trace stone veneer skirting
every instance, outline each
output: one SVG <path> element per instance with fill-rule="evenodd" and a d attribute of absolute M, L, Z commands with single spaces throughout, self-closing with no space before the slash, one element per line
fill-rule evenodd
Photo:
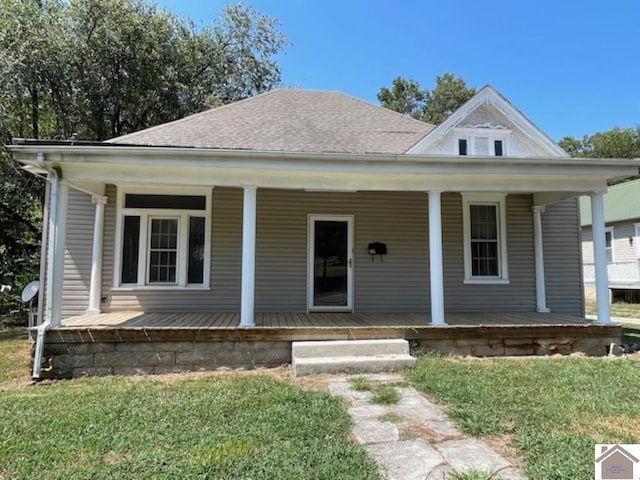
<path fill-rule="evenodd" d="M 620 326 L 584 325 L 512 326 L 398 327 L 278 328 L 236 329 L 165 329 L 159 328 L 57 329 L 47 332 L 41 378 L 68 378 L 92 375 L 117 375 L 158 374 L 225 369 L 248 369 L 279 366 L 291 362 L 291 343 L 297 340 L 332 340 L 386 338 L 404 338 L 409 340 L 412 354 L 435 352 L 441 354 L 468 355 L 480 357 L 569 354 L 579 352 L 594 356 L 607 355 L 610 343 L 620 343 L 622 331 Z M 35 330 L 31 336 L 35 341 Z"/>

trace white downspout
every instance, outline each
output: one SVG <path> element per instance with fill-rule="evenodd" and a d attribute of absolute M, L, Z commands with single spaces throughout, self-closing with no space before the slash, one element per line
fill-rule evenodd
<path fill-rule="evenodd" d="M 55 244 L 56 234 L 58 191 L 60 179 L 57 172 L 45 164 L 44 154 L 38 152 L 37 159 L 39 166 L 46 170 L 49 175 L 47 180 L 50 182 L 50 195 L 48 199 L 48 206 L 49 210 L 48 217 L 47 260 L 46 273 L 44 320 L 42 324 L 38 326 L 37 331 L 32 377 L 35 381 L 40 378 L 42 361 L 45 339 L 45 334 L 52 322 L 53 302 L 53 284 L 52 280 L 54 267 Z"/>

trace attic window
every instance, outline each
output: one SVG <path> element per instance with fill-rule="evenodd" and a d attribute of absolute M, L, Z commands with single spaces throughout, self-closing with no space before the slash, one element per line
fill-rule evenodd
<path fill-rule="evenodd" d="M 496 135 L 474 135 L 466 136 L 462 138 L 458 138 L 458 155 L 464 156 L 468 155 L 477 156 L 498 156 L 500 157 L 505 155 L 505 138 L 496 139 Z"/>
<path fill-rule="evenodd" d="M 467 140 L 465 139 L 459 139 L 458 141 L 459 155 L 467 155 Z"/>
<path fill-rule="evenodd" d="M 494 143 L 494 148 L 495 156 L 503 156 L 503 141 L 501 140 L 495 140 Z"/>

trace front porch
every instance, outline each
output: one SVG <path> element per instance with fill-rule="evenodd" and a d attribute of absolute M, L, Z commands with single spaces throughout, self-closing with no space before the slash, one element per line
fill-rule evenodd
<path fill-rule="evenodd" d="M 256 326 L 248 328 L 238 327 L 239 313 L 164 313 L 118 312 L 95 315 L 82 315 L 66 319 L 62 326 L 48 330 L 44 352 L 43 378 L 67 378 L 87 375 L 140 374 L 154 374 L 212 370 L 223 368 L 249 368 L 277 366 L 290 363 L 292 342 L 304 340 L 354 340 L 400 338 L 408 340 L 413 354 L 432 352 L 483 357 L 510 355 L 540 355 L 582 353 L 589 355 L 605 355 L 610 344 L 620 342 L 622 328 L 615 324 L 595 324 L 576 316 L 548 313 L 499 312 L 487 313 L 445 313 L 446 326 L 431 326 L 429 314 L 421 313 L 256 313 Z"/>

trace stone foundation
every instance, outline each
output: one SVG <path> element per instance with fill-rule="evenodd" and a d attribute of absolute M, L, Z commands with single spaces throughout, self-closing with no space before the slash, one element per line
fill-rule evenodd
<path fill-rule="evenodd" d="M 158 374 L 214 370 L 222 368 L 243 369 L 280 366 L 291 362 L 291 345 L 294 340 L 341 340 L 395 338 L 403 338 L 409 341 L 412 354 L 434 352 L 447 355 L 467 355 L 481 357 L 569 354 L 578 352 L 594 356 L 606 355 L 611 343 L 620 344 L 623 330 L 616 325 L 574 324 L 570 325 L 528 325 L 389 327 L 282 328 L 231 329 L 91 328 L 81 329 L 63 328 L 47 331 L 41 378 L 68 378 L 92 375 L 115 375 Z M 35 329 L 31 334 L 34 341 L 36 334 Z"/>
<path fill-rule="evenodd" d="M 159 374 L 215 370 L 221 368 L 242 369 L 253 369 L 259 367 L 273 367 L 291 363 L 291 342 L 283 341 L 268 342 L 264 341 L 214 341 L 210 342 L 125 342 L 121 343 L 109 342 L 87 343 L 46 343 L 41 378 L 68 378 L 84 376 Z"/>

